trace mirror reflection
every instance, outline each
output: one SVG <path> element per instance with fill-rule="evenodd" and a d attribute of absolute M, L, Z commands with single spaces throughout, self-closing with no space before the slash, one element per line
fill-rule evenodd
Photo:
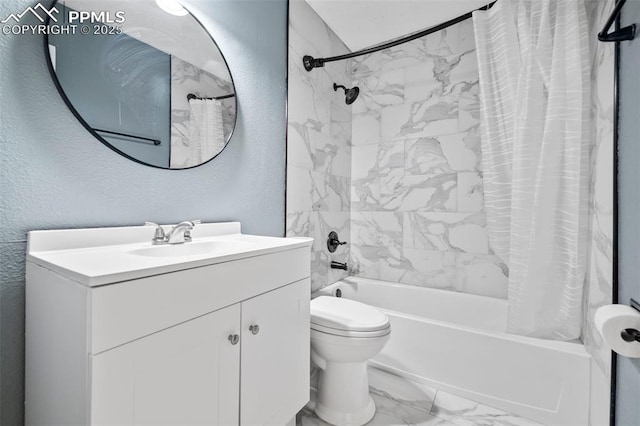
<path fill-rule="evenodd" d="M 57 15 L 48 25 L 77 25 L 74 32 L 50 33 L 47 44 L 52 74 L 63 97 L 76 116 L 95 137 L 119 153 L 135 161 L 155 167 L 176 169 L 191 168 L 211 160 L 225 148 L 233 132 L 236 119 L 236 101 L 233 81 L 225 59 L 211 36 L 197 20 L 175 0 L 112 0 L 105 2 L 90 0 L 67 0 L 56 3 Z"/>

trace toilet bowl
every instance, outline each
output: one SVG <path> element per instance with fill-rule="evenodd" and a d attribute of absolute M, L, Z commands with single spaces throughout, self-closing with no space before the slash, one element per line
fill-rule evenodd
<path fill-rule="evenodd" d="M 367 370 L 367 361 L 379 353 L 389 339 L 391 330 L 388 317 L 376 308 L 351 300 L 327 296 L 321 296 L 311 301 L 311 356 L 314 363 L 320 370 L 317 399 L 315 411 L 319 417 L 329 423 L 339 426 L 360 426 L 370 421 L 375 414 L 375 405 L 369 394 Z"/>

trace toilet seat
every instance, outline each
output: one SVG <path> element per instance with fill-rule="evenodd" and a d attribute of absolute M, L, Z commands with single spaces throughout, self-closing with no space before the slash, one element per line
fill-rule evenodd
<path fill-rule="evenodd" d="M 335 297 L 321 296 L 311 301 L 311 330 L 337 336 L 360 338 L 371 338 L 384 336 L 390 333 L 390 323 L 388 317 L 378 309 L 356 301 Z"/>

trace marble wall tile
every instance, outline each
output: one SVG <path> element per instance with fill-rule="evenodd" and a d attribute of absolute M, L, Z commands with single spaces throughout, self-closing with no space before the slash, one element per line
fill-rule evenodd
<path fill-rule="evenodd" d="M 371 246 L 386 247 L 391 245 L 401 247 L 403 238 L 402 229 L 402 214 L 394 212 L 357 212 L 351 211 L 351 244 L 361 246 Z"/>
<path fill-rule="evenodd" d="M 457 26 L 453 26 L 429 36 L 420 38 L 413 41 L 378 52 L 356 58 L 354 58 L 353 65 L 353 76 L 356 80 L 362 76 L 381 71 L 386 71 L 398 69 L 404 69 L 413 66 L 418 65 L 423 62 L 424 58 L 431 58 L 435 59 L 454 55 L 454 52 L 459 50 L 459 35 Z"/>
<path fill-rule="evenodd" d="M 406 102 L 414 102 L 427 100 L 440 95 L 442 85 L 435 78 L 435 61 L 430 58 L 425 58 L 422 63 L 405 69 L 405 95 L 404 97 Z"/>
<path fill-rule="evenodd" d="M 451 290 L 455 290 L 456 276 L 456 263 L 457 253 L 435 250 L 425 250 L 405 248 L 395 249 L 393 248 L 380 252 L 380 279 L 382 280 L 417 286 Z"/>
<path fill-rule="evenodd" d="M 312 171 L 312 177 L 315 179 L 313 184 L 317 191 L 313 193 L 322 198 L 313 204 L 318 206 L 317 210 L 322 211 L 350 211 L 350 179 L 330 174 L 320 174 Z"/>
<path fill-rule="evenodd" d="M 458 132 L 464 132 L 480 125 L 480 110 L 479 95 L 467 92 L 460 96 L 459 101 L 459 121 Z"/>
<path fill-rule="evenodd" d="M 481 149 L 480 138 L 478 128 L 473 128 L 466 132 L 449 135 L 444 135 L 437 138 L 440 142 L 442 150 L 452 170 L 457 171 L 481 171 L 482 167 L 481 160 Z"/>
<path fill-rule="evenodd" d="M 611 0 L 596 1 L 592 0 L 586 2 L 589 18 L 591 40 L 592 68 L 591 82 L 592 96 L 591 102 L 592 132 L 590 211 L 591 224 L 589 237 L 590 243 L 586 278 L 585 315 L 582 338 L 587 350 L 592 356 L 593 361 L 604 377 L 610 377 L 611 363 L 611 354 L 595 327 L 594 319 L 595 311 L 601 306 L 612 303 L 613 287 L 613 216 L 614 202 L 613 197 L 614 121 L 613 117 L 615 108 L 613 95 L 615 66 L 614 47 L 612 43 L 600 43 L 595 36 L 603 22 L 610 14 L 615 2 Z M 592 397 L 592 410 L 608 414 L 609 408 L 607 401 L 596 400 Z M 607 389 L 594 389 L 591 395 L 607 395 Z M 594 382 L 592 376 L 592 386 L 604 386 L 599 382 Z"/>
<path fill-rule="evenodd" d="M 378 110 L 386 106 L 401 104 L 405 102 L 405 76 L 403 70 L 394 70 L 386 72 L 373 74 L 358 79 L 354 79 L 352 85 L 360 87 L 360 95 L 357 102 L 353 104 L 353 114 L 362 113 L 372 110 Z"/>
<path fill-rule="evenodd" d="M 402 169 L 405 163 L 404 156 L 404 144 L 401 142 L 391 142 L 389 143 L 359 145 L 352 147 L 352 172 L 351 176 L 353 179 L 370 178 L 385 176 L 392 172 L 395 169 Z"/>
<path fill-rule="evenodd" d="M 332 101 L 330 107 L 330 135 L 334 141 L 335 144 L 342 148 L 347 149 L 351 146 L 352 126 L 352 116 L 351 107 L 343 103 L 341 99 L 336 101 Z"/>
<path fill-rule="evenodd" d="M 286 214 L 287 229 L 286 230 L 286 237 L 315 237 L 315 226 L 316 222 L 315 217 L 316 213 L 308 211 L 295 211 L 289 210 Z"/>
<path fill-rule="evenodd" d="M 350 272 L 352 275 L 374 279 L 380 279 L 380 271 L 379 250 L 379 246 L 368 246 L 356 244 L 352 244 L 350 248 Z"/>
<path fill-rule="evenodd" d="M 484 203 L 483 182 L 482 175 L 477 172 L 459 172 L 457 181 L 458 187 L 457 191 L 458 199 L 457 209 L 461 212 L 480 212 L 484 211 Z"/>
<path fill-rule="evenodd" d="M 461 52 L 455 56 L 447 58 L 441 58 L 436 64 L 437 78 L 443 83 L 443 93 L 461 96 L 468 94 L 479 94 L 479 75 L 475 48 L 469 49 Z"/>
<path fill-rule="evenodd" d="M 308 142 L 307 146 L 310 148 L 310 155 L 312 170 L 324 173 L 347 178 L 350 176 L 351 163 L 350 148 L 345 144 L 338 144 L 332 135 L 325 134 L 309 128 L 308 133 Z M 301 158 L 306 162 L 306 153 L 302 152 Z M 291 151 L 295 158 L 296 153 Z"/>
<path fill-rule="evenodd" d="M 420 210 L 431 211 L 455 211 L 457 202 L 457 177 L 454 173 L 438 175 L 409 175 L 397 173 L 391 173 L 387 176 L 380 179 L 380 194 L 379 205 L 381 209 L 404 212 Z"/>
<path fill-rule="evenodd" d="M 354 103 L 351 195 L 352 221 L 352 260 L 358 267 L 358 274 L 412 285 L 429 286 L 505 298 L 508 272 L 489 251 L 482 189 L 478 71 L 472 23 L 465 22 L 432 35 L 376 53 L 353 59 L 353 80 L 361 86 L 363 101 Z M 375 223 L 382 218 L 394 225 L 385 227 Z M 369 274 L 364 268 L 378 268 Z"/>
<path fill-rule="evenodd" d="M 458 100 L 453 97 L 437 97 L 422 102 L 408 103 L 381 109 L 381 136 L 383 141 L 402 139 L 413 137 L 445 135 L 458 132 Z"/>
<path fill-rule="evenodd" d="M 287 167 L 287 211 L 350 211 L 350 179 L 329 174 L 325 174 L 294 166 Z"/>
<path fill-rule="evenodd" d="M 295 166 L 289 165 L 287 168 L 287 192 L 286 196 L 287 212 L 312 211 L 318 209 L 314 207 L 314 201 L 319 198 L 316 194 L 317 190 L 313 186 L 312 172 L 310 170 Z M 287 225 L 287 231 L 291 228 Z"/>
<path fill-rule="evenodd" d="M 486 228 L 486 215 L 482 213 L 473 214 L 461 213 L 407 212 L 403 216 L 403 247 L 410 248 L 483 254 L 488 254 L 488 238 Z"/>
<path fill-rule="evenodd" d="M 352 128 L 352 145 L 358 145 L 376 143 L 381 142 L 381 120 L 379 111 L 370 111 L 365 113 L 355 114 L 353 115 Z"/>
<path fill-rule="evenodd" d="M 360 179 L 369 177 L 370 171 L 376 171 L 378 158 L 378 144 L 368 144 L 364 145 L 357 145 L 352 147 L 352 166 L 351 175 L 352 179 Z"/>
<path fill-rule="evenodd" d="M 299 125 L 289 121 L 287 129 L 287 166 L 296 166 L 308 170 L 314 170 L 314 162 L 311 143 L 310 142 L 309 133 L 310 129 L 303 125 Z"/>
<path fill-rule="evenodd" d="M 479 127 L 478 76 L 472 25 L 466 22 L 424 38 L 350 61 L 334 63 L 308 74 L 295 58 L 304 54 L 326 55 L 339 52 L 344 46 L 306 5 L 293 2 L 290 41 L 290 93 L 288 215 L 288 233 L 310 233 L 321 242 L 314 245 L 314 280 L 326 285 L 343 275 L 326 267 L 331 258 L 342 262 L 347 252 L 330 256 L 322 250 L 326 231 L 333 226 L 349 233 L 348 257 L 352 274 L 405 283 L 504 297 L 505 268 L 489 253 L 483 203 Z M 343 95 L 331 88 L 334 83 L 360 86 L 360 98 L 350 108 L 343 104 Z M 326 215 L 338 215 L 343 221 L 348 212 L 349 225 L 325 221 Z M 302 224 L 306 217 L 314 223 L 306 230 Z M 317 37 L 310 35 L 307 27 L 319 32 Z"/>
<path fill-rule="evenodd" d="M 451 174 L 453 171 L 449 162 L 443 151 L 440 140 L 436 137 L 425 137 L 427 138 L 411 139 L 405 141 L 405 173 L 417 175 L 438 175 Z"/>
<path fill-rule="evenodd" d="M 402 142 L 392 142 L 382 143 L 378 145 L 377 170 L 381 175 L 391 173 L 395 170 L 404 168 L 405 160 L 404 143 Z"/>
<path fill-rule="evenodd" d="M 351 209 L 354 211 L 368 211 L 379 210 L 380 190 L 381 184 L 379 178 L 360 178 L 360 179 L 351 179 Z"/>
<path fill-rule="evenodd" d="M 323 251 L 312 250 L 310 259 L 311 263 L 311 273 L 310 277 L 311 283 L 311 291 L 314 292 L 330 284 L 328 276 L 330 261 L 329 255 Z"/>
<path fill-rule="evenodd" d="M 499 298 L 506 299 L 508 290 L 508 268 L 497 256 L 491 255 L 482 255 L 466 253 L 459 253 L 457 257 L 456 276 L 456 290 L 467 293 Z"/>
<path fill-rule="evenodd" d="M 342 247 L 336 254 L 329 254 L 326 245 L 326 239 L 330 230 L 337 230 L 342 238 L 348 240 L 350 235 L 352 108 L 344 103 L 344 95 L 333 90 L 333 82 L 351 86 L 351 61 L 342 61 L 308 72 L 303 68 L 301 58 L 306 54 L 318 56 L 343 54 L 349 51 L 334 33 L 304 1 L 295 0 L 290 3 L 289 62 L 288 132 L 287 201 L 286 236 L 308 236 L 314 238 L 311 256 L 311 273 L 312 289 L 316 290 L 344 277 L 345 272 L 330 269 L 330 260 L 349 261 L 350 246 Z"/>

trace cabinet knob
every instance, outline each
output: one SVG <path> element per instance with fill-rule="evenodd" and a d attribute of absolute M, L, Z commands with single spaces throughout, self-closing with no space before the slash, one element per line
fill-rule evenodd
<path fill-rule="evenodd" d="M 249 329 L 253 335 L 255 335 L 259 333 L 260 329 L 258 325 L 251 325 L 249 328 Z"/>
<path fill-rule="evenodd" d="M 236 345 L 239 341 L 240 338 L 239 335 L 235 334 L 232 334 L 228 336 L 228 339 L 232 345 Z"/>

